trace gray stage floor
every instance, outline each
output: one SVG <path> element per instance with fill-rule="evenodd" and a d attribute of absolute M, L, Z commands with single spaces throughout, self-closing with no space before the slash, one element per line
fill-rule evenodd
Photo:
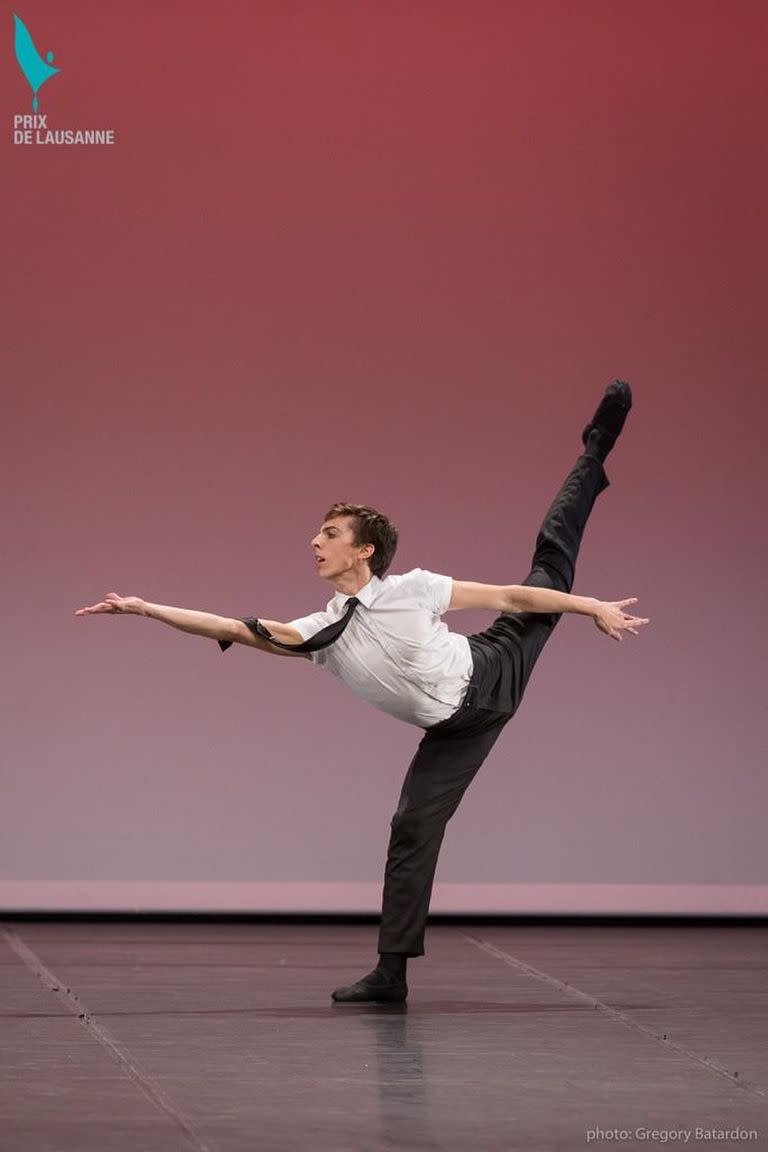
<path fill-rule="evenodd" d="M 434 925 L 429 928 L 426 957 L 410 962 L 408 1006 L 333 1006 L 329 990 L 368 971 L 376 955 L 374 925 L 198 922 L 67 922 L 18 920 L 0 925 L 0 1149 L 4 1152 L 201 1152 L 409 1150 L 527 1150 L 684 1147 L 768 1149 L 768 930 L 761 926 Z"/>

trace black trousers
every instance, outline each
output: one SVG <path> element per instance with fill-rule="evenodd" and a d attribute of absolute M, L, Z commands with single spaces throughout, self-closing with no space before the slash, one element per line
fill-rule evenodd
<path fill-rule="evenodd" d="M 502 613 L 487 630 L 468 637 L 473 657 L 473 675 L 461 706 L 450 718 L 426 729 L 405 778 L 391 830 L 386 867 L 378 950 L 416 956 L 424 954 L 424 936 L 436 866 L 447 822 L 502 731 L 519 706 L 535 663 L 561 614 L 525 613 Z M 523 584 L 569 592 L 573 584 L 576 560 L 586 523 L 597 495 L 610 484 L 599 459 L 582 454 L 569 473 L 546 514 L 537 538 L 531 569 Z"/>

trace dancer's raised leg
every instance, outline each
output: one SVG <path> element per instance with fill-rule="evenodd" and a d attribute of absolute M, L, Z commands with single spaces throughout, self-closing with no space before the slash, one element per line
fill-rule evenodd
<path fill-rule="evenodd" d="M 608 387 L 592 419 L 581 434 L 585 450 L 566 477 L 545 516 L 538 534 L 530 571 L 522 583 L 529 586 L 550 588 L 567 593 L 573 588 L 577 558 L 588 519 L 597 497 L 609 484 L 603 465 L 622 428 L 632 404 L 631 389 L 625 381 L 613 381 Z M 560 614 L 530 613 L 502 613 L 483 634 L 506 646 L 512 660 L 513 712 L 519 705 L 534 665 L 560 618 Z"/>

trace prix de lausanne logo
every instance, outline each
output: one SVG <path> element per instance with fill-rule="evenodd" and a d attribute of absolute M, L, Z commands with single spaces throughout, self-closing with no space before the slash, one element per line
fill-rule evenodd
<path fill-rule="evenodd" d="M 33 92 L 33 113 L 38 111 L 38 99 L 37 94 L 41 86 L 54 75 L 60 72 L 59 68 L 53 66 L 54 53 L 49 50 L 44 61 L 36 47 L 28 30 L 18 16 L 14 14 L 15 30 L 15 51 L 19 65 Z"/>
<path fill-rule="evenodd" d="M 40 54 L 28 29 L 18 15 L 14 14 L 14 39 L 15 55 L 22 73 L 32 91 L 32 114 L 15 114 L 13 118 L 13 130 L 14 144 L 41 144 L 68 145 L 115 144 L 115 132 L 111 129 L 57 129 L 48 127 L 48 114 L 38 114 L 38 93 L 45 83 L 62 70 L 53 64 L 54 52 L 47 51 L 45 58 Z"/>

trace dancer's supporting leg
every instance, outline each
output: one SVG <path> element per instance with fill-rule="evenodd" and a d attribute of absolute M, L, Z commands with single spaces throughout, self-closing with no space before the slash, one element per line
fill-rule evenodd
<path fill-rule="evenodd" d="M 438 731 L 426 731 L 405 777 L 397 810 L 391 822 L 391 834 L 386 866 L 382 915 L 379 937 L 379 953 L 416 957 L 424 954 L 424 935 L 436 866 L 447 822 L 456 810 L 466 790 L 489 753 L 509 717 L 493 713 L 479 714 L 468 711 L 457 726 L 438 726 Z"/>
<path fill-rule="evenodd" d="M 436 865 L 447 822 L 456 810 L 463 795 L 491 749 L 509 717 L 472 709 L 462 714 L 458 726 L 452 719 L 426 731 L 406 774 L 397 811 L 391 821 L 391 832 L 386 865 L 382 913 L 378 946 L 380 957 L 378 967 L 355 984 L 337 989 L 331 994 L 336 1001 L 405 1000 L 408 991 L 405 979 L 407 958 L 424 954 L 424 937 Z"/>

